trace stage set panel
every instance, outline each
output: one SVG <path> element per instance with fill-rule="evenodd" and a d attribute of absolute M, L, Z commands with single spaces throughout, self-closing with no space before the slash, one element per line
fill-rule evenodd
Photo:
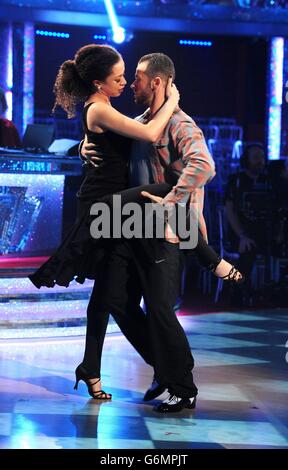
<path fill-rule="evenodd" d="M 62 218 L 65 176 L 76 176 L 81 174 L 82 168 L 78 157 L 39 155 L 12 155 L 8 153 L 0 156 L 0 253 L 1 259 L 14 257 L 48 255 L 59 245 L 62 235 Z"/>

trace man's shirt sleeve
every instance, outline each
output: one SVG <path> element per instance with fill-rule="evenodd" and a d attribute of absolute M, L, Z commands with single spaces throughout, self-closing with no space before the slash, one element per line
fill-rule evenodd
<path fill-rule="evenodd" d="M 170 134 L 179 157 L 184 162 L 184 168 L 176 184 L 170 192 L 164 197 L 163 203 L 173 203 L 186 202 L 190 194 L 198 188 L 200 188 L 213 178 L 215 174 L 215 164 L 206 144 L 202 131 L 194 124 L 188 121 L 179 121 L 172 124 L 170 130 Z"/>

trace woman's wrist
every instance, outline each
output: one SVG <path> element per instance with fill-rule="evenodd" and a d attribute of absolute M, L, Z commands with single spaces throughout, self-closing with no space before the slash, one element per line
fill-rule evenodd
<path fill-rule="evenodd" d="M 173 109 L 175 108 L 179 101 L 179 99 L 172 95 L 170 95 L 167 100 L 169 103 L 169 104 L 171 103 L 173 107 Z"/>

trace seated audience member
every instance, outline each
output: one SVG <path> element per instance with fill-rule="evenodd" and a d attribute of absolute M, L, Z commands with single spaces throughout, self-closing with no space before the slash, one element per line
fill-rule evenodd
<path fill-rule="evenodd" d="M 269 179 L 267 174 L 264 149 L 261 144 L 250 144 L 245 149 L 240 159 L 241 170 L 229 177 L 228 183 L 226 188 L 224 201 L 228 223 L 228 239 L 230 240 L 232 252 L 239 252 L 239 259 L 237 263 L 238 268 L 244 275 L 249 286 L 249 280 L 257 254 L 265 254 L 270 253 L 271 245 L 270 234 L 271 236 L 271 224 L 269 225 L 272 214 L 272 205 Z"/>
<path fill-rule="evenodd" d="M 281 159 L 270 162 L 268 170 L 271 181 L 273 198 L 273 225 L 272 223 L 273 231 L 273 256 L 281 258 L 288 258 L 288 159 Z"/>
<path fill-rule="evenodd" d="M 19 136 L 18 132 L 13 122 L 5 118 L 4 115 L 7 109 L 7 104 L 4 91 L 0 87 L 0 147 L 21 147 L 21 140 Z"/>

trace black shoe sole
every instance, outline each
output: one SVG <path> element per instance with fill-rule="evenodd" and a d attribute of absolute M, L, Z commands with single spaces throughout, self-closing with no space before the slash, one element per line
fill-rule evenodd
<path fill-rule="evenodd" d="M 183 405 L 179 402 L 178 404 L 172 405 L 165 404 L 161 403 L 161 404 L 154 407 L 153 409 L 155 412 L 162 413 L 175 413 L 183 411 L 181 410 L 189 409 L 191 410 L 196 408 L 196 396 L 191 404 Z"/>

